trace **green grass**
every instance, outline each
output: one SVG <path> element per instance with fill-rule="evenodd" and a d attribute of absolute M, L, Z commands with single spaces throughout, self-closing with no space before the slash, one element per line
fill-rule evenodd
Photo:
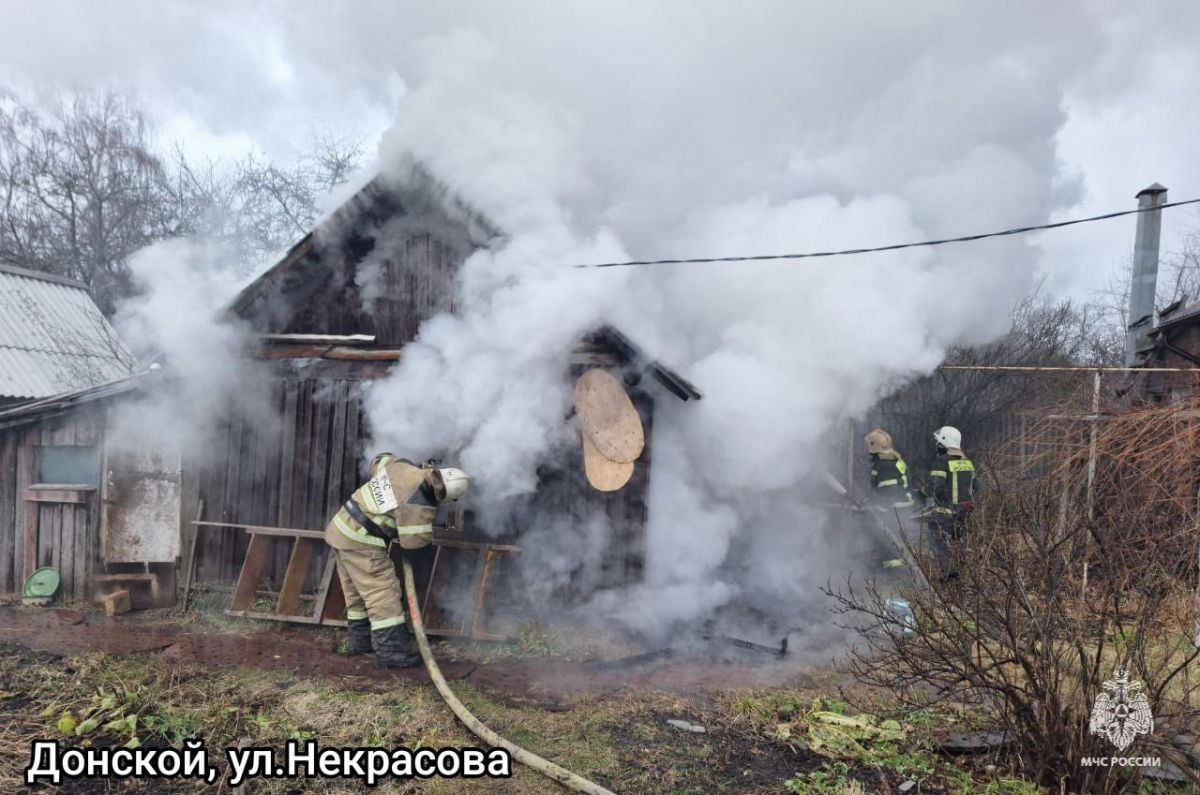
<path fill-rule="evenodd" d="M 823 680 L 821 689 L 779 688 L 688 696 L 643 690 L 559 698 L 551 705 L 458 682 L 453 685 L 460 698 L 484 723 L 515 742 L 619 793 L 813 792 L 819 795 L 861 795 L 914 778 L 925 792 L 1031 795 L 1037 790 L 1002 770 L 963 767 L 931 750 L 939 733 L 967 726 L 978 717 L 963 709 L 942 704 L 905 712 L 879 693 L 860 690 L 841 695 Z M 302 677 L 286 671 L 212 667 L 164 660 L 150 653 L 118 657 L 96 653 L 60 658 L 3 645 L 0 649 L 0 792 L 20 789 L 32 739 L 57 739 L 76 745 L 180 746 L 192 737 L 203 739 L 213 761 L 221 763 L 226 746 L 281 748 L 288 740 L 313 740 L 322 746 L 398 748 L 480 745 L 453 717 L 432 687 L 389 677 Z M 522 792 L 536 795 L 562 792 L 556 783 L 514 764 L 514 779 L 504 782 L 431 779 L 418 784 L 387 779 L 372 791 L 382 793 Z M 364 789 L 356 783 L 313 778 L 304 789 L 318 795 Z M 202 792 L 205 786 L 189 780 L 154 781 L 154 792 Z M 252 791 L 272 795 L 295 789 L 295 782 L 264 778 L 253 783 Z M 666 723 L 678 717 L 706 726 L 703 734 L 682 731 Z M 816 751 L 813 737 L 826 740 Z"/>

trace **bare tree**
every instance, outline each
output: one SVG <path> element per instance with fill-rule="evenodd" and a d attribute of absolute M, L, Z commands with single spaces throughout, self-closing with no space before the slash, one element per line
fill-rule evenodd
<path fill-rule="evenodd" d="M 191 158 L 178 144 L 164 156 L 153 148 L 147 114 L 126 96 L 108 92 L 102 95 L 79 94 L 59 99 L 48 107 L 34 106 L 11 95 L 0 94 L 0 262 L 82 280 L 106 316 L 112 314 L 116 301 L 134 291 L 127 262 L 132 253 L 160 239 L 181 236 L 203 237 L 222 246 L 227 256 L 247 269 L 259 265 L 309 231 L 318 220 L 321 197 L 350 177 L 364 154 L 361 143 L 326 134 L 313 136 L 309 147 L 289 165 L 280 165 L 253 153 L 235 162 Z"/>
<path fill-rule="evenodd" d="M 121 95 L 110 93 L 99 96 L 78 95 L 55 103 L 48 111 L 36 110 L 9 96 L 0 106 L 0 187 L 4 200 L 0 239 L 0 261 L 73 278 L 85 283 L 102 310 L 110 314 L 116 299 L 130 290 L 127 257 L 167 233 L 160 195 L 162 165 L 151 149 L 149 127 L 143 112 Z"/>
<path fill-rule="evenodd" d="M 230 164 L 212 160 L 190 160 L 179 145 L 173 150 L 167 170 L 166 191 L 174 222 L 174 234 L 200 236 L 223 245 L 231 258 L 249 268 L 261 264 L 311 230 L 319 219 L 321 198 L 350 177 L 361 161 L 363 150 L 360 143 L 327 135 L 314 138 L 309 149 L 299 155 L 291 165 L 275 164 L 254 153 Z"/>
<path fill-rule="evenodd" d="M 1185 236 L 1180 249 L 1164 257 L 1162 272 L 1159 283 L 1160 308 L 1179 301 L 1186 303 L 1200 301 L 1200 228 Z"/>

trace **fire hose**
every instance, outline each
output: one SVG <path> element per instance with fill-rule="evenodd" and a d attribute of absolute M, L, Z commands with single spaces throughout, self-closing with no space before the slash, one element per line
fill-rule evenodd
<path fill-rule="evenodd" d="M 416 591 L 412 567 L 407 558 L 402 558 L 406 600 L 411 620 L 411 629 L 430 677 L 442 698 L 459 720 L 478 737 L 490 746 L 505 749 L 519 762 L 560 783 L 572 790 L 593 795 L 615 795 L 610 791 L 572 772 L 511 742 L 490 729 L 475 717 L 450 689 L 433 656 L 426 636 L 420 611 L 415 596 Z"/>

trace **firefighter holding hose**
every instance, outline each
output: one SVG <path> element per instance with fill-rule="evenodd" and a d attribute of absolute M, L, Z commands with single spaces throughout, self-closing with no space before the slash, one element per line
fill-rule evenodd
<path fill-rule="evenodd" d="M 409 551 L 431 544 L 434 519 L 439 505 L 460 499 L 466 492 L 470 480 L 461 469 L 416 464 L 387 452 L 374 457 L 369 468 L 370 480 L 354 492 L 328 524 L 324 538 L 335 554 L 339 578 L 345 596 L 349 641 L 348 655 L 375 653 L 375 668 L 405 668 L 421 664 L 421 657 L 414 652 L 412 636 L 406 624 L 401 585 L 390 554 L 392 544 Z"/>

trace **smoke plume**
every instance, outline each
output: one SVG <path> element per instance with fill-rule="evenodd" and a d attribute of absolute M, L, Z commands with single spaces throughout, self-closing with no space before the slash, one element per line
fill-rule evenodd
<path fill-rule="evenodd" d="M 113 321 L 121 338 L 129 344 L 140 364 L 160 363 L 156 382 L 135 401 L 119 404 L 108 441 L 119 448 L 133 450 L 144 448 L 182 452 L 194 461 L 201 461 L 211 452 L 221 420 L 232 415 L 250 419 L 266 434 L 278 423 L 267 398 L 266 385 L 258 369 L 245 356 L 249 335 L 222 312 L 235 293 L 241 278 L 222 269 L 221 262 L 230 262 L 226 248 L 201 241 L 178 239 L 151 245 L 132 256 L 129 265 L 138 294 L 120 304 Z"/>
<path fill-rule="evenodd" d="M 382 169 L 399 173 L 413 157 L 504 229 L 506 240 L 466 262 L 457 312 L 428 322 L 391 379 L 373 390 L 369 408 L 378 443 L 424 454 L 449 449 L 476 478 L 475 508 L 493 514 L 537 486 L 537 467 L 575 439 L 564 357 L 581 334 L 603 321 L 614 323 L 702 387 L 706 398 L 684 407 L 664 398 L 656 421 L 647 581 L 632 594 L 600 595 L 593 606 L 641 629 L 658 633 L 729 604 L 810 606 L 827 578 L 849 567 L 863 541 L 830 524 L 811 488 L 825 468 L 830 433 L 900 380 L 936 366 L 948 345 L 982 340 L 1003 330 L 1012 303 L 1028 288 L 1040 252 L 1021 239 L 842 259 L 580 270 L 570 265 L 636 256 L 718 256 L 868 246 L 1039 219 L 1079 198 L 1079 182 L 1057 170 L 1055 148 L 1064 88 L 1088 63 L 1064 60 L 1054 9 L 1045 28 L 1000 45 L 991 25 L 1007 26 L 1007 13 L 976 14 L 937 4 L 920 13 L 881 4 L 875 25 L 860 27 L 857 14 L 819 19 L 774 5 L 766 16 L 709 4 L 666 10 L 643 5 L 566 14 L 535 33 L 517 15 L 478 8 L 475 24 L 441 25 L 427 13 L 415 25 L 428 27 L 393 65 L 409 84 L 396 123 L 382 139 Z M 582 537 L 577 557 L 545 554 L 546 578 L 557 579 L 589 553 Z M 1076 36 L 1100 44 L 1099 22 L 1085 19 Z"/>

